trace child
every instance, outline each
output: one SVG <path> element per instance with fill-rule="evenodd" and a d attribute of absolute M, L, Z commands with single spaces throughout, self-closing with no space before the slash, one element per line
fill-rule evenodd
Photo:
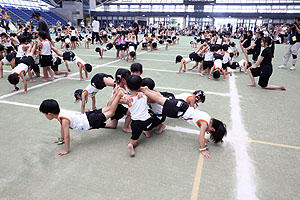
<path fill-rule="evenodd" d="M 22 57 L 26 55 L 26 52 L 29 46 L 30 45 L 26 45 L 27 41 L 27 39 L 24 35 L 20 35 L 18 38 L 20 45 L 19 43 L 17 54 L 15 60 L 16 65 L 18 65 Z"/>
<path fill-rule="evenodd" d="M 43 31 L 38 33 L 39 39 L 40 40 L 39 45 L 41 49 L 40 56 L 40 62 L 41 66 L 43 69 L 43 73 L 44 77 L 43 82 L 47 82 L 48 75 L 48 71 L 51 77 L 51 80 L 54 80 L 54 74 L 50 67 L 52 63 L 51 46 L 50 42 L 48 41 L 46 32 Z"/>
<path fill-rule="evenodd" d="M 108 43 L 105 48 L 100 48 L 98 47 L 94 50 L 99 53 L 100 59 L 104 58 L 103 57 L 103 53 L 106 51 L 108 51 L 112 49 L 113 47 L 113 43 Z"/>
<path fill-rule="evenodd" d="M 127 54 L 127 61 L 128 61 L 130 57 L 132 60 L 132 62 L 134 62 L 136 55 L 135 45 L 132 43 L 130 43 L 129 46 Z"/>
<path fill-rule="evenodd" d="M 15 66 L 15 61 L 16 53 L 14 52 L 10 52 L 12 53 L 8 53 L 4 58 L 3 56 L 1 60 L 0 61 L 0 78 L 3 78 L 3 68 L 4 64 L 6 66 L 11 66 L 12 70 Z"/>
<path fill-rule="evenodd" d="M 205 53 L 203 64 L 203 70 L 200 74 L 200 76 L 204 77 L 204 73 L 208 73 L 208 69 L 209 71 L 214 65 L 214 54 L 216 49 L 215 45 L 211 45 L 209 51 Z"/>
<path fill-rule="evenodd" d="M 211 134 L 210 138 L 216 143 L 222 142 L 223 137 L 227 135 L 226 125 L 222 122 L 216 119 L 212 118 L 206 113 L 197 109 L 190 107 L 185 101 L 176 99 L 168 99 L 164 97 L 159 93 L 148 89 L 145 87 L 140 89 L 151 101 L 159 104 L 163 106 L 163 110 L 162 113 L 168 117 L 175 118 L 182 117 L 186 121 L 196 127 L 200 129 L 200 134 L 199 138 L 200 148 L 199 150 L 203 156 L 207 158 L 211 157 L 209 151 L 208 153 L 207 148 L 205 145 L 206 141 L 205 136 L 205 132 L 209 132 Z"/>
<path fill-rule="evenodd" d="M 148 34 L 145 34 L 144 37 L 140 42 L 142 44 L 141 49 L 142 50 L 146 50 L 147 52 L 149 44 L 149 42 L 148 44 L 149 40 Z"/>
<path fill-rule="evenodd" d="M 125 132 L 131 133 L 131 129 L 129 126 L 131 120 L 130 115 L 129 109 L 122 105 L 122 103 L 126 104 L 127 102 L 124 100 L 120 100 L 120 102 L 115 112 L 115 115 L 111 117 L 111 121 L 106 125 L 107 128 L 111 128 L 115 129 L 117 127 L 118 123 L 118 122 L 122 117 L 126 116 L 124 125 L 122 129 Z M 125 90 L 126 92 L 127 88 L 126 78 L 130 76 L 130 74 L 131 74 L 129 70 L 121 68 L 120 68 L 116 71 L 115 76 L 115 85 Z"/>
<path fill-rule="evenodd" d="M 85 49 L 89 49 L 89 46 L 91 42 L 91 38 L 87 35 L 86 34 L 86 39 L 84 41 L 85 45 Z"/>
<path fill-rule="evenodd" d="M 21 59 L 19 64 L 13 69 L 11 74 L 8 77 L 8 81 L 12 84 L 14 85 L 14 89 L 11 91 L 16 91 L 20 89 L 16 86 L 19 82 L 19 78 L 20 76 L 22 80 L 24 85 L 24 91 L 20 93 L 22 94 L 26 94 L 27 92 L 27 82 L 25 78 L 27 71 L 30 79 L 30 82 L 35 82 L 37 81 L 32 79 L 31 69 L 30 67 L 34 65 L 34 61 L 33 57 L 32 57 L 36 49 L 36 44 L 32 44 L 28 49 L 26 55 L 28 56 L 25 56 Z"/>
<path fill-rule="evenodd" d="M 128 144 L 129 154 L 131 157 L 135 157 L 135 153 L 134 149 L 138 144 L 138 140 L 142 132 L 150 127 L 153 120 L 151 116 L 148 112 L 147 105 L 147 98 L 144 94 L 143 96 L 139 98 L 137 92 L 140 88 L 142 83 L 142 78 L 139 76 L 135 75 L 131 75 L 126 79 L 127 85 L 129 89 L 131 95 L 127 96 L 128 100 L 127 104 L 129 108 L 131 115 L 132 122 L 131 123 L 132 134 L 130 143 Z"/>
<path fill-rule="evenodd" d="M 211 80 L 211 76 L 213 73 L 213 77 L 216 79 L 218 79 L 222 73 L 224 75 L 224 79 L 223 79 L 225 82 L 226 78 L 226 74 L 230 74 L 230 76 L 232 76 L 232 72 L 225 72 L 223 68 L 223 62 L 222 64 L 223 56 L 220 54 L 215 53 L 214 55 L 215 61 L 214 60 L 214 65 L 211 69 L 209 75 L 209 80 Z"/>
<path fill-rule="evenodd" d="M 112 76 L 107 74 L 102 73 L 98 73 L 92 77 L 91 82 L 84 90 L 80 89 L 78 89 L 74 92 L 75 100 L 76 101 L 80 100 L 81 102 L 81 113 L 84 113 L 85 109 L 85 105 L 88 100 L 88 96 L 92 98 L 92 110 L 95 110 L 96 108 L 96 103 L 95 96 L 100 89 L 101 91 L 104 87 L 109 86 L 113 87 L 114 85 L 114 81 Z"/>
<path fill-rule="evenodd" d="M 97 129 L 105 127 L 105 121 L 111 117 L 114 113 L 117 107 L 118 103 L 120 99 L 125 93 L 120 89 L 115 92 L 115 94 L 111 98 L 109 102 L 107 107 L 101 109 L 88 112 L 79 115 L 75 113 L 64 111 L 60 111 L 59 105 L 56 100 L 52 99 L 48 99 L 43 101 L 40 106 L 39 109 L 45 116 L 48 120 L 57 119 L 61 125 L 61 137 L 55 142 L 60 144 L 65 143 L 65 149 L 58 152 L 57 155 L 64 155 L 69 153 L 70 149 L 70 139 L 69 128 L 84 131 L 92 129 Z"/>
<path fill-rule="evenodd" d="M 52 59 L 52 61 L 51 68 L 56 75 L 64 75 L 66 77 L 68 76 L 68 72 L 66 71 L 60 71 L 58 70 L 58 66 L 62 63 L 61 58 L 53 56 Z"/>
<path fill-rule="evenodd" d="M 143 72 L 143 69 L 142 64 L 138 63 L 133 63 L 132 65 L 131 63 L 130 72 L 131 70 L 131 75 L 136 75 L 141 76 Z"/>
<path fill-rule="evenodd" d="M 186 64 L 190 63 L 191 61 L 191 59 L 189 58 L 185 58 L 185 59 L 180 55 L 176 56 L 175 64 L 176 63 L 180 62 L 181 64 L 179 70 L 180 71 L 175 73 L 180 74 L 182 69 L 183 72 L 186 72 Z M 182 68 L 182 67 L 184 67 L 183 71 Z"/>
<path fill-rule="evenodd" d="M 75 54 L 71 51 L 67 51 L 63 52 L 61 51 L 57 48 L 53 46 L 51 46 L 51 48 L 58 56 L 63 57 L 63 59 L 64 61 L 68 72 L 71 72 L 70 67 L 69 69 L 68 61 L 73 61 L 73 60 L 75 56 Z"/>
<path fill-rule="evenodd" d="M 286 90 L 284 86 L 279 86 L 269 85 L 268 83 L 273 71 L 272 60 L 272 51 L 270 46 L 272 41 L 270 37 L 264 37 L 262 40 L 262 47 L 264 47 L 264 49 L 261 54 L 261 55 L 256 63 L 249 68 L 248 69 L 249 76 L 251 81 L 251 85 L 250 83 L 249 86 L 256 87 L 256 84 L 254 78 L 255 77 L 259 76 L 259 80 L 258 85 L 259 85 L 264 89 L 269 89 L 273 90 L 275 89 Z M 260 67 L 257 66 L 261 65 L 260 66 Z"/>
<path fill-rule="evenodd" d="M 82 75 L 82 69 L 85 73 L 86 78 L 85 80 L 88 80 L 88 72 L 89 74 L 92 70 L 92 66 L 89 64 L 88 64 L 82 60 L 82 59 L 77 56 L 75 56 L 72 61 L 73 61 L 73 62 L 79 69 L 80 76 L 80 80 L 84 80 L 84 79 Z"/>

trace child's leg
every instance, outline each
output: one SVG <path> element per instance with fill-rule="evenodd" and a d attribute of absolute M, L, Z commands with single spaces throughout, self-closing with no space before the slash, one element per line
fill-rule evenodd
<path fill-rule="evenodd" d="M 131 119 L 131 115 L 129 110 L 128 109 L 126 116 L 123 128 L 121 129 L 125 132 L 131 133 L 132 131 L 132 130 L 129 125 L 130 125 Z"/>
<path fill-rule="evenodd" d="M 54 80 L 54 74 L 52 70 L 49 66 L 47 66 L 47 70 L 49 73 L 51 77 L 51 80 Z"/>
<path fill-rule="evenodd" d="M 252 83 L 247 86 L 250 86 L 255 87 L 256 85 L 255 81 L 250 68 L 248 70 L 248 74 L 250 78 L 251 82 Z"/>
<path fill-rule="evenodd" d="M 119 101 L 124 94 L 124 92 L 120 90 L 118 90 L 118 92 L 114 95 L 112 97 L 113 101 L 112 99 L 111 105 L 109 105 L 109 106 L 102 109 L 102 113 L 105 115 L 106 119 L 108 119 L 112 117 L 112 115 L 113 117 L 118 106 Z"/>
<path fill-rule="evenodd" d="M 47 82 L 48 80 L 47 81 L 48 77 L 48 72 L 47 67 L 43 67 L 43 75 L 44 77 L 43 82 Z"/>
<path fill-rule="evenodd" d="M 110 86 L 113 87 L 114 85 L 114 80 L 110 77 L 104 77 L 103 80 L 106 86 Z"/>
<path fill-rule="evenodd" d="M 147 87 L 141 87 L 141 89 L 140 89 L 149 99 L 155 103 L 157 103 L 163 106 L 166 100 L 166 98 L 164 97 L 158 92 L 151 90 Z"/>
<path fill-rule="evenodd" d="M 68 76 L 68 72 L 62 71 L 54 71 L 55 75 L 64 75 L 66 78 Z"/>

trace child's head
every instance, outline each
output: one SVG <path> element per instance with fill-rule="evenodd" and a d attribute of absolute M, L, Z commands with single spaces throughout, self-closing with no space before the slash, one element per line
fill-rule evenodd
<path fill-rule="evenodd" d="M 18 74 L 10 74 L 8 77 L 8 81 L 13 85 L 17 85 L 19 82 L 19 78 Z"/>
<path fill-rule="evenodd" d="M 136 51 L 132 51 L 128 54 L 133 58 L 134 58 L 136 53 L 134 52 Z"/>
<path fill-rule="evenodd" d="M 38 33 L 39 39 L 40 40 L 46 40 L 47 39 L 47 35 L 45 31 L 41 31 Z"/>
<path fill-rule="evenodd" d="M 140 75 L 138 76 L 142 75 L 143 71 L 143 69 L 142 64 L 138 63 L 134 63 L 132 64 L 131 65 L 130 70 L 132 75 Z"/>
<path fill-rule="evenodd" d="M 222 49 L 225 51 L 228 51 L 229 46 L 227 44 L 223 44 L 225 45 L 222 45 Z"/>
<path fill-rule="evenodd" d="M 80 99 L 81 101 L 82 95 L 83 90 L 82 89 L 78 89 L 74 92 L 75 102 L 78 102 Z"/>
<path fill-rule="evenodd" d="M 149 78 L 143 78 L 142 81 L 142 85 L 140 86 L 144 87 L 146 86 L 151 90 L 153 90 L 155 86 L 155 81 L 154 83 L 153 79 Z"/>
<path fill-rule="evenodd" d="M 16 53 L 14 52 L 10 52 L 12 53 L 8 53 L 6 56 L 6 60 L 9 62 L 10 62 L 14 59 L 16 58 Z"/>
<path fill-rule="evenodd" d="M 88 64 L 85 64 L 84 66 L 85 72 L 86 70 L 89 74 L 92 70 L 92 65 Z"/>
<path fill-rule="evenodd" d="M 262 42 L 262 46 L 270 46 L 272 42 L 272 39 L 269 37 L 263 37 Z"/>
<path fill-rule="evenodd" d="M 67 51 L 63 53 L 63 60 L 72 61 L 74 59 L 75 55 L 72 51 Z"/>
<path fill-rule="evenodd" d="M 44 100 L 41 104 L 39 108 L 40 112 L 41 112 L 45 115 L 47 119 L 51 120 L 53 119 L 53 115 L 57 115 L 61 112 L 60 111 L 59 105 L 57 101 L 53 99 L 46 99 L 48 100 Z"/>
<path fill-rule="evenodd" d="M 130 75 L 126 80 L 128 88 L 130 89 L 128 90 L 134 91 L 138 91 L 140 89 L 142 82 L 142 78 L 140 76 L 136 75 Z"/>
<path fill-rule="evenodd" d="M 73 26 L 70 27 L 71 30 L 75 30 L 75 27 Z"/>
<path fill-rule="evenodd" d="M 201 103 L 199 102 L 204 103 L 205 101 L 205 95 L 204 91 L 200 90 L 196 90 L 193 94 L 195 95 L 196 99 L 196 103 Z"/>
<path fill-rule="evenodd" d="M 218 79 L 220 76 L 220 71 L 219 70 L 215 70 L 213 73 L 213 78 Z"/>
<path fill-rule="evenodd" d="M 183 58 L 181 55 L 177 55 L 176 58 L 175 63 L 181 62 Z"/>
<path fill-rule="evenodd" d="M 17 37 L 19 38 L 18 39 L 20 43 L 20 44 L 24 44 L 28 41 L 27 40 L 26 36 L 22 35 L 21 35 Z"/>
<path fill-rule="evenodd" d="M 233 69 L 239 68 L 239 63 L 237 62 L 233 62 L 231 66 L 230 64 L 230 68 Z"/>
<path fill-rule="evenodd" d="M 216 119 L 212 118 L 212 123 L 211 128 L 215 130 L 210 130 L 211 135 L 210 137 L 212 141 L 213 139 L 213 142 L 217 144 L 217 143 L 222 142 L 223 142 L 223 137 L 227 135 L 227 131 L 226 126 L 223 122 Z"/>
<path fill-rule="evenodd" d="M 132 73 L 128 70 L 123 68 L 119 68 L 116 72 L 115 75 L 115 79 L 117 84 L 120 84 L 123 80 L 123 84 L 127 84 L 126 83 L 127 76 L 128 78 L 131 74 Z"/>

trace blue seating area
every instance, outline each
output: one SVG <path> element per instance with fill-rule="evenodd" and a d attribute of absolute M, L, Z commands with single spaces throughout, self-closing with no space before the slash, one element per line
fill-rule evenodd
<path fill-rule="evenodd" d="M 44 20 L 50 25 L 56 25 L 58 19 L 63 24 L 67 24 L 67 22 L 60 17 L 53 13 L 53 12 L 44 10 L 32 9 L 31 10 L 27 8 L 21 7 L 0 6 L 0 8 L 4 9 L 7 12 L 9 12 L 11 19 L 15 24 L 17 23 L 18 19 L 21 21 L 21 24 L 26 24 L 27 21 L 31 19 L 32 13 L 35 11 L 39 12 Z M 33 20 L 34 24 L 38 24 L 36 20 Z"/>

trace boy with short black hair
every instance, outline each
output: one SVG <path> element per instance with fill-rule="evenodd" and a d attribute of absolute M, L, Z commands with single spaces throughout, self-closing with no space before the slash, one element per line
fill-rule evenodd
<path fill-rule="evenodd" d="M 140 88 L 142 83 L 142 79 L 140 76 L 136 75 L 131 75 L 126 79 L 127 85 L 131 95 L 126 95 L 125 99 L 126 98 L 128 99 L 127 104 L 128 104 L 131 115 L 131 120 L 132 118 L 131 124 L 132 134 L 130 143 L 128 144 L 129 154 L 131 157 L 135 157 L 135 153 L 134 149 L 138 144 L 138 140 L 143 131 L 148 129 L 151 125 L 153 120 L 151 116 L 148 112 L 147 105 L 147 98 L 144 94 L 140 97 L 138 97 L 138 91 Z"/>
<path fill-rule="evenodd" d="M 40 56 L 40 62 L 41 66 L 43 69 L 43 73 L 44 77 L 43 82 L 47 82 L 48 76 L 48 71 L 51 77 L 51 80 L 54 80 L 54 74 L 50 67 L 52 63 L 51 47 L 51 43 L 50 42 L 47 38 L 47 36 L 46 32 L 43 31 L 38 33 L 38 39 L 40 40 L 39 44 L 38 44 L 41 49 Z"/>
<path fill-rule="evenodd" d="M 111 98 L 109 102 L 107 107 L 101 109 L 88 112 L 84 114 L 77 114 L 73 112 L 63 111 L 60 110 L 59 105 L 56 100 L 52 99 L 48 99 L 43 101 L 40 106 L 39 109 L 45 116 L 48 120 L 57 119 L 61 125 L 61 137 L 55 142 L 60 142 L 59 144 L 65 143 L 65 149 L 58 152 L 57 155 L 64 155 L 69 153 L 70 147 L 70 137 L 69 128 L 83 131 L 93 129 L 105 128 L 105 121 L 114 115 L 116 109 L 119 101 L 124 94 L 123 90 L 118 89 L 115 93 Z"/>
<path fill-rule="evenodd" d="M 88 80 L 88 72 L 89 74 L 92 70 L 92 65 L 91 65 L 87 63 L 77 56 L 75 56 L 72 61 L 79 69 L 80 80 L 84 80 L 83 76 L 82 75 L 82 71 L 86 72 L 85 73 L 85 78 L 86 76 L 85 80 Z"/>
<path fill-rule="evenodd" d="M 131 63 L 130 70 L 132 75 L 136 75 L 141 76 L 143 72 L 143 69 L 142 64 L 138 63 L 133 63 L 132 65 Z"/>

